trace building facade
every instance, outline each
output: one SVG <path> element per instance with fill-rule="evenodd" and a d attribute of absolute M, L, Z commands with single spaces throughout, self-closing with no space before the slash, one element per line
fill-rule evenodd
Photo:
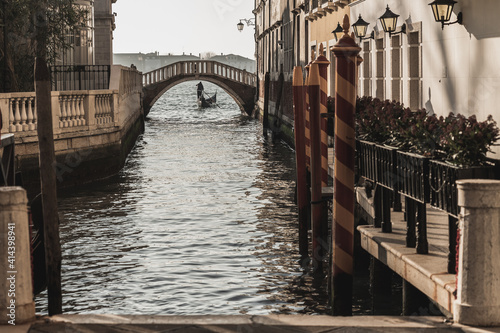
<path fill-rule="evenodd" d="M 500 10 L 500 3 L 496 1 L 482 0 L 460 0 L 455 4 L 450 22 L 457 21 L 457 16 L 461 11 L 463 18 L 463 24 L 442 25 L 435 21 L 432 10 L 427 1 L 367 0 L 350 3 L 351 17 L 361 17 L 369 23 L 368 32 L 374 30 L 374 39 L 363 40 L 361 55 L 364 59 L 359 71 L 358 95 L 369 95 L 380 98 L 400 101 L 412 109 L 424 108 L 429 112 L 444 116 L 452 112 L 468 116 L 476 115 L 479 120 L 485 120 L 490 113 L 496 121 L 500 121 L 500 112 L 494 107 L 500 104 L 500 96 L 497 92 L 500 85 L 500 66 L 497 55 L 500 51 L 500 26 L 496 17 Z M 401 31 L 402 24 L 406 24 L 406 33 L 390 35 L 383 32 L 379 18 L 385 11 L 387 6 L 395 13 L 399 15 L 396 32 Z"/>
<path fill-rule="evenodd" d="M 108 65 L 113 64 L 113 32 L 115 29 L 115 14 L 112 10 L 112 4 L 118 0 L 94 0 L 95 26 L 94 35 L 95 59 L 95 65 Z"/>
<path fill-rule="evenodd" d="M 349 14 L 348 4 L 353 1 L 343 0 L 330 1 L 322 0 L 255 0 L 255 7 L 254 11 L 256 26 L 256 46 L 257 72 L 259 81 L 258 104 L 263 116 L 267 105 L 270 122 L 274 126 L 273 130 L 285 134 L 281 137 L 293 145 L 293 111 L 292 82 L 293 68 L 299 65 L 303 68 L 310 62 L 312 55 L 317 53 L 322 43 L 327 58 L 334 61 L 333 54 L 328 50 L 337 42 L 332 32 L 343 19 L 344 15 Z M 330 81 L 329 95 L 333 94 L 335 84 L 333 79 L 334 66 L 331 66 L 329 72 Z"/>

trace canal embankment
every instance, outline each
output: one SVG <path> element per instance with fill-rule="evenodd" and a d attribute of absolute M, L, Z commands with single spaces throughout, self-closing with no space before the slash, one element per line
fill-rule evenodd
<path fill-rule="evenodd" d="M 109 89 L 97 90 L 53 91 L 51 100 L 56 158 L 56 174 L 58 187 L 67 187 L 86 183 L 111 176 L 121 169 L 129 152 L 144 129 L 144 115 L 142 107 L 142 78 L 141 73 L 133 69 L 120 66 L 111 66 Z M 4 128 L 1 133 L 11 133 L 15 135 L 15 142 L 17 171 L 21 171 L 23 187 L 27 189 L 30 197 L 36 195 L 39 191 L 38 141 L 35 102 L 35 93 L 0 93 L 0 106 Z"/>

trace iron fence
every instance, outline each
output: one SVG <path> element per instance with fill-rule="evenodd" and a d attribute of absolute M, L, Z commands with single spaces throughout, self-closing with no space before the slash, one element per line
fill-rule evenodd
<path fill-rule="evenodd" d="M 78 90 L 105 90 L 109 89 L 110 71 L 110 65 L 61 65 L 59 66 L 52 66 L 50 67 L 52 82 L 52 90 L 55 91 Z"/>

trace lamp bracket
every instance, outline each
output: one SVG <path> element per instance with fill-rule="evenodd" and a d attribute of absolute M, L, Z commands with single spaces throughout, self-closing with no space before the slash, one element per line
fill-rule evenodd
<path fill-rule="evenodd" d="M 393 32 L 389 31 L 389 36 L 401 34 L 406 34 L 407 32 L 407 27 L 405 22 L 401 27 L 400 31 L 398 32 Z"/>
<path fill-rule="evenodd" d="M 255 18 L 252 18 L 248 19 L 240 19 L 240 22 L 241 24 L 243 20 L 245 22 L 247 26 L 255 26 Z"/>
<path fill-rule="evenodd" d="M 462 12 L 459 12 L 457 15 L 457 20 L 453 22 L 445 23 L 446 22 L 441 22 L 442 24 L 442 30 L 444 30 L 444 26 L 446 25 L 450 25 L 458 23 L 458 24 L 463 25 L 463 16 Z"/>
<path fill-rule="evenodd" d="M 375 35 L 373 30 L 368 37 L 359 37 L 360 41 L 368 39 L 375 39 Z"/>

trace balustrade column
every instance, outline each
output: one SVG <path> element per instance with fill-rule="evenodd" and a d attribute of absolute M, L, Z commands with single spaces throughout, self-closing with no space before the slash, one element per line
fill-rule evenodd
<path fill-rule="evenodd" d="M 0 257 L 2 270 L 0 272 L 0 278 L 2 282 L 2 288 L 0 288 L 0 325 L 13 325 L 20 324 L 31 321 L 35 319 L 35 305 L 33 301 L 32 280 L 30 262 L 30 240 L 27 205 L 28 201 L 26 191 L 20 187 L 0 187 Z M 15 252 L 15 263 L 9 262 L 9 256 Z M 8 292 L 15 289 L 15 296 Z M 15 251 L 9 249 L 15 247 Z"/>
<path fill-rule="evenodd" d="M 32 104 L 33 98 L 28 98 L 27 101 L 27 130 L 34 130 L 35 128 L 33 116 Z"/>
<path fill-rule="evenodd" d="M 457 182 L 458 192 L 458 205 L 460 209 L 459 219 L 460 239 L 457 288 L 457 298 L 454 305 L 454 320 L 460 324 L 479 326 L 495 326 L 500 325 L 500 266 L 497 262 L 500 255 L 500 199 L 500 180 L 462 180 Z"/>
<path fill-rule="evenodd" d="M 15 124 L 15 119 L 14 110 L 13 99 L 10 99 L 9 102 L 9 132 L 13 133 L 16 129 Z"/>
<path fill-rule="evenodd" d="M 20 98 L 15 98 L 14 108 L 15 112 L 14 114 L 15 124 L 15 131 L 18 132 L 22 131 L 21 119 L 20 108 Z"/>
<path fill-rule="evenodd" d="M 21 119 L 22 129 L 23 131 L 27 131 L 29 129 L 27 112 L 26 107 L 27 98 L 21 98 Z"/>
<path fill-rule="evenodd" d="M 36 106 L 36 102 L 35 98 L 32 98 L 33 108 L 32 106 L 33 122 L 33 130 L 37 130 L 38 126 L 37 110 Z"/>
<path fill-rule="evenodd" d="M 67 114 L 66 112 L 65 97 L 66 96 L 60 96 L 59 99 L 60 108 L 59 127 L 62 128 L 66 127 L 66 123 L 65 122 Z"/>

